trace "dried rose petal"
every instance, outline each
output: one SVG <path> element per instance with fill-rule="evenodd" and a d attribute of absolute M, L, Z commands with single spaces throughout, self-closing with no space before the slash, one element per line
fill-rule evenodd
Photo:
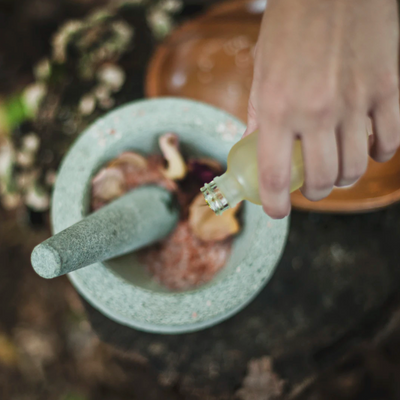
<path fill-rule="evenodd" d="M 188 161 L 188 168 L 190 172 L 190 177 L 196 180 L 202 185 L 205 183 L 208 183 L 215 178 L 215 176 L 222 174 L 222 169 L 221 165 L 217 162 L 213 160 L 207 159 L 193 159 Z"/>
<path fill-rule="evenodd" d="M 146 158 L 139 154 L 134 152 L 125 152 L 109 163 L 107 167 L 101 170 L 95 177 L 92 182 L 93 191 L 92 198 L 92 209 L 96 210 L 122 195 L 127 191 L 143 185 L 153 184 L 161 186 L 172 192 L 176 192 L 177 186 L 175 182 L 165 177 L 159 168 L 163 165 L 163 160 L 161 156 L 153 155 Z"/>
<path fill-rule="evenodd" d="M 188 160 L 189 169 L 194 172 L 196 168 L 199 168 L 205 170 L 214 172 L 216 174 L 220 174 L 223 172 L 223 168 L 221 164 L 217 161 L 213 159 L 205 158 L 192 158 Z"/>
<path fill-rule="evenodd" d="M 239 205 L 234 208 L 226 210 L 222 215 L 218 216 L 208 207 L 205 204 L 203 194 L 200 194 L 196 196 L 189 209 L 189 224 L 195 236 L 204 241 L 218 241 L 223 240 L 235 234 L 240 230 L 240 226 L 236 216 L 236 214 L 239 209 Z"/>
<path fill-rule="evenodd" d="M 173 180 L 169 179 L 163 175 L 161 171 L 161 167 L 163 164 L 163 160 L 161 156 L 151 155 L 146 161 L 146 168 L 134 168 L 128 165 L 121 166 L 124 172 L 125 180 L 128 188 L 132 189 L 142 185 L 146 185 L 153 184 L 165 187 L 166 189 L 174 192 L 177 188 L 176 184 Z"/>

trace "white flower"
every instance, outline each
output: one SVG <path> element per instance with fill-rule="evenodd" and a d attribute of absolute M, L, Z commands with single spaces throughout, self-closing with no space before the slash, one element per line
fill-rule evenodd
<path fill-rule="evenodd" d="M 26 87 L 23 93 L 23 99 L 26 105 L 30 112 L 34 115 L 36 114 L 39 108 L 40 104 L 44 97 L 46 93 L 46 87 L 44 83 L 35 83 Z"/>
<path fill-rule="evenodd" d="M 94 95 L 90 93 L 85 95 L 81 98 L 81 100 L 79 106 L 79 110 L 82 115 L 89 115 L 95 110 L 96 104 L 96 99 Z"/>
<path fill-rule="evenodd" d="M 25 198 L 25 204 L 29 207 L 36 211 L 45 211 L 49 208 L 50 202 L 49 195 L 41 188 L 37 185 L 32 185 L 27 191 Z"/>
<path fill-rule="evenodd" d="M 40 140 L 38 136 L 34 133 L 32 132 L 24 137 L 22 143 L 22 148 L 27 152 L 32 153 L 36 153 L 39 148 L 40 144 Z"/>
<path fill-rule="evenodd" d="M 125 73 L 122 68 L 114 64 L 108 64 L 101 66 L 97 74 L 99 81 L 110 88 L 114 93 L 120 90 L 125 81 Z"/>

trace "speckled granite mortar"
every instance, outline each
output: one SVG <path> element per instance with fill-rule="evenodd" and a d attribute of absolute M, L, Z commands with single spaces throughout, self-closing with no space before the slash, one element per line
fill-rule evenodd
<path fill-rule="evenodd" d="M 177 293 L 172 293 L 155 283 L 133 254 L 106 262 L 95 264 L 68 274 L 69 278 L 78 291 L 96 308 L 115 321 L 141 330 L 159 333 L 180 333 L 198 330 L 215 324 L 231 316 L 245 306 L 264 286 L 271 276 L 284 248 L 289 220 L 273 221 L 264 214 L 261 207 L 246 203 L 244 210 L 244 228 L 235 241 L 230 259 L 224 269 L 209 283 L 195 290 Z M 136 102 L 117 109 L 99 120 L 85 131 L 70 150 L 61 167 L 55 187 L 52 205 L 53 232 L 57 233 L 79 221 L 89 212 L 90 180 L 101 166 L 124 151 L 133 149 L 146 154 L 158 152 L 158 136 L 168 131 L 175 132 L 180 136 L 182 147 L 187 154 L 196 154 L 210 157 L 225 163 L 229 150 L 245 130 L 245 126 L 232 116 L 211 106 L 183 99 L 164 98 Z"/>

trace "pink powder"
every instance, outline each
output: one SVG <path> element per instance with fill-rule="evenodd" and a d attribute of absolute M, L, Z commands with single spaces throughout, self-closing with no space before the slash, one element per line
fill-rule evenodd
<path fill-rule="evenodd" d="M 140 261 L 146 264 L 148 269 L 157 281 L 171 289 L 178 290 L 183 290 L 197 287 L 210 281 L 218 271 L 222 269 L 226 262 L 231 250 L 232 238 L 221 242 L 203 242 L 195 237 L 189 226 L 187 221 L 180 221 L 173 233 L 166 239 L 158 245 L 141 250 L 139 256 Z"/>

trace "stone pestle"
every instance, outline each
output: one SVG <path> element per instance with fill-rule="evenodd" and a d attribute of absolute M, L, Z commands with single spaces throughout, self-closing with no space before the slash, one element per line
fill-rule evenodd
<path fill-rule="evenodd" d="M 37 246 L 33 251 L 31 258 L 33 269 L 43 278 L 54 278 L 68 273 L 92 264 L 119 256 L 149 245 L 167 236 L 172 230 L 177 222 L 179 214 L 171 193 L 160 187 L 152 186 L 145 186 L 136 189 L 126 194 L 68 228 L 53 236 Z"/>

